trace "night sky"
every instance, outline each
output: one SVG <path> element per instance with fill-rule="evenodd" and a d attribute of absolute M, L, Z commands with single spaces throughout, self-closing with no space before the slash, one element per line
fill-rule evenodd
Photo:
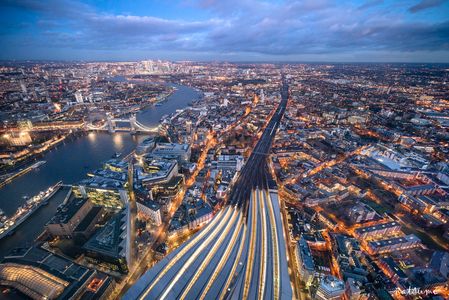
<path fill-rule="evenodd" d="M 341 0 L 337 1 L 317 0 L 291 1 L 219 0 L 165 0 L 95 1 L 43 0 L 0 0 L 0 38 L 1 44 L 0 59 L 89 60 L 133 60 L 148 59 L 254 61 L 318 61 L 341 62 L 449 62 L 449 0 L 371 0 L 357 1 Z"/>

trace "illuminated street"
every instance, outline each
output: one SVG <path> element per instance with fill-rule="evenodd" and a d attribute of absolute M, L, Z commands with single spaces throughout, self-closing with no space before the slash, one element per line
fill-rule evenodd
<path fill-rule="evenodd" d="M 125 295 L 125 299 L 152 299 L 157 297 L 170 299 L 174 298 L 185 299 L 197 298 L 204 299 L 231 298 L 236 297 L 245 299 L 260 298 L 280 299 L 293 297 L 287 266 L 287 256 L 276 185 L 271 178 L 267 168 L 266 159 L 271 143 L 288 101 L 288 92 L 285 86 L 282 92 L 282 101 L 268 124 L 241 173 L 230 199 L 230 204 L 218 213 L 210 224 L 177 249 L 171 253 L 146 273 L 139 280 Z"/>

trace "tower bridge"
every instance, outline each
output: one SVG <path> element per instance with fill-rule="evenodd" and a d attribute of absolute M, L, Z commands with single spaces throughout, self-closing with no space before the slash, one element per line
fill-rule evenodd
<path fill-rule="evenodd" d="M 115 118 L 108 114 L 106 121 L 104 124 L 97 126 L 91 123 L 87 124 L 86 127 L 87 130 L 107 131 L 112 133 L 118 131 L 128 131 L 132 133 L 142 132 L 145 133 L 158 133 L 160 130 L 160 126 L 150 127 L 144 125 L 137 121 L 135 113 L 128 118 Z M 117 126 L 121 123 L 129 124 L 128 127 Z"/>

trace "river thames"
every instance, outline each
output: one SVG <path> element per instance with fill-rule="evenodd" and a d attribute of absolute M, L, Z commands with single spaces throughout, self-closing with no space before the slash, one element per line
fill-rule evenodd
<path fill-rule="evenodd" d="M 8 215 L 13 214 L 19 206 L 26 202 L 26 196 L 31 197 L 62 180 L 64 184 L 73 184 L 85 178 L 87 173 L 100 167 L 117 152 L 122 153 L 123 156 L 131 152 L 145 136 L 119 132 L 111 134 L 104 132 L 91 132 L 83 136 L 64 142 L 44 155 L 40 160 L 47 161 L 44 165 L 14 180 L 9 184 L 0 189 L 0 208 Z M 0 258 L 10 252 L 13 248 L 30 244 L 43 230 L 44 226 L 55 213 L 58 206 L 63 200 L 68 192 L 68 188 L 62 188 L 50 200 L 48 205 L 42 207 L 20 226 L 16 229 L 13 235 L 0 240 Z M 172 114 L 178 109 L 187 107 L 189 103 L 200 98 L 201 93 L 189 87 L 180 85 L 171 85 L 176 87 L 176 91 L 167 98 L 161 105 L 148 107 L 137 114 L 137 120 L 146 126 L 156 126 L 164 115 Z"/>

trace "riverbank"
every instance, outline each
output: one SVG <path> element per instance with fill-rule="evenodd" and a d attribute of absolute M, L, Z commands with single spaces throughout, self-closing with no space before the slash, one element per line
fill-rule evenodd
<path fill-rule="evenodd" d="M 42 154 L 39 159 L 47 161 L 44 165 L 17 178 L 9 184 L 0 189 L 0 207 L 7 214 L 12 214 L 25 202 L 26 197 L 36 194 L 61 180 L 66 184 L 75 184 L 86 177 L 87 173 L 102 167 L 103 163 L 111 158 L 118 152 L 124 155 L 131 153 L 146 136 L 142 135 L 133 135 L 121 132 L 112 133 L 102 132 L 83 132 L 76 136 L 72 136 L 56 147 Z M 48 205 L 38 211 L 16 230 L 15 234 L 0 241 L 0 257 L 6 254 L 15 247 L 28 244 L 35 240 L 42 232 L 44 226 L 54 214 L 58 205 L 62 202 L 66 194 L 59 195 L 66 188 L 61 188 Z M 176 85 L 177 89 L 161 106 L 151 106 L 137 113 L 137 120 L 146 126 L 157 126 L 162 116 L 175 113 L 177 109 L 187 108 L 190 102 L 199 98 L 201 94 L 188 87 Z"/>
<path fill-rule="evenodd" d="M 45 161 L 39 161 L 29 166 L 24 169 L 21 169 L 16 172 L 11 173 L 4 176 L 2 176 L 2 181 L 0 181 L 0 188 L 9 183 L 16 178 L 27 173 L 32 170 L 39 167 L 41 165 L 45 163 Z"/>
<path fill-rule="evenodd" d="M 3 165 L 0 169 L 0 175 L 7 175 L 9 171 L 9 173 L 13 173 L 19 171 L 20 168 L 25 168 L 29 167 L 31 163 L 35 162 L 38 159 L 42 157 L 49 151 L 55 148 L 60 144 L 71 139 L 76 138 L 81 135 L 85 133 L 84 131 L 76 131 L 65 135 L 35 150 L 22 159 L 11 165 Z M 1 184 L 0 187 L 1 189 Z"/>
<path fill-rule="evenodd" d="M 26 203 L 19 208 L 14 215 L 7 217 L 2 214 L 2 223 L 0 226 L 0 240 L 12 234 L 16 228 L 20 226 L 24 222 L 35 212 L 42 206 L 48 204 L 48 202 L 60 188 L 63 182 L 59 182 L 55 185 L 50 187 L 45 191 L 43 191 L 29 199 Z M 3 218 L 7 218 L 4 221 Z"/>

